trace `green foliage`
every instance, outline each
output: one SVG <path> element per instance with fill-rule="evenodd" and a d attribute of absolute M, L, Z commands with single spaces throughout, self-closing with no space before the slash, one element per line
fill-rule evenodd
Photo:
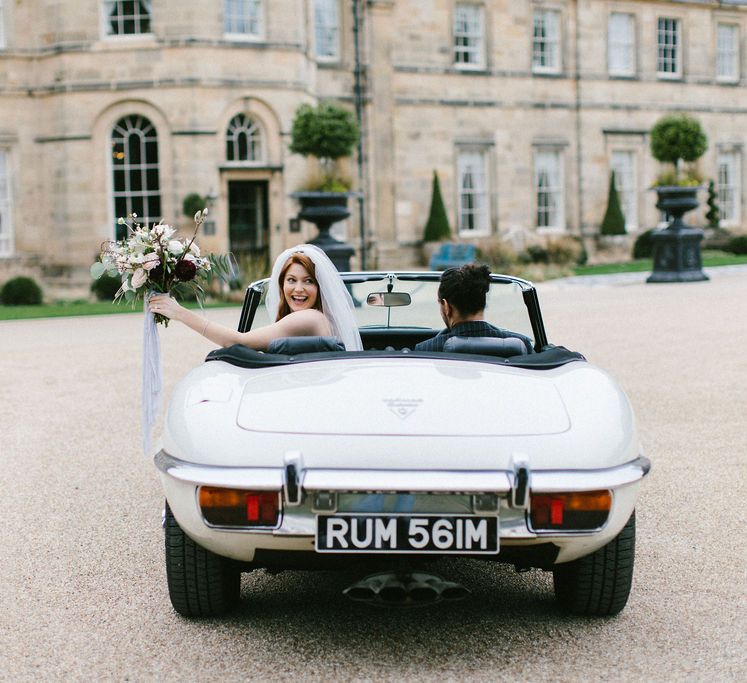
<path fill-rule="evenodd" d="M 492 272 L 506 272 L 518 262 L 518 256 L 515 250 L 508 244 L 502 241 L 494 239 L 481 245 L 477 250 L 478 262 L 483 263 L 489 266 Z"/>
<path fill-rule="evenodd" d="M 38 305 L 42 303 L 42 291 L 39 285 L 31 278 L 22 276 L 13 278 L 7 281 L 0 290 L 0 302 L 5 305 L 13 306 L 22 305 Z"/>
<path fill-rule="evenodd" d="M 638 259 L 651 258 L 653 255 L 653 237 L 654 229 L 649 229 L 639 235 L 634 242 L 633 251 L 632 255 L 634 259 Z"/>
<path fill-rule="evenodd" d="M 614 171 L 611 172 L 609 184 L 607 208 L 600 228 L 601 235 L 618 235 L 626 233 L 625 226 L 625 218 L 621 209 L 618 192 L 616 188 Z"/>
<path fill-rule="evenodd" d="M 665 171 L 657 175 L 654 187 L 661 186 L 669 186 L 696 187 L 702 185 L 703 178 L 696 168 L 690 167 L 685 169 L 682 173 L 678 173 L 674 170 Z"/>
<path fill-rule="evenodd" d="M 588 257 L 585 249 L 579 239 L 568 236 L 548 240 L 543 244 L 530 244 L 524 251 L 520 253 L 518 259 L 520 263 L 563 266 L 578 265 L 585 263 Z"/>
<path fill-rule="evenodd" d="M 523 263 L 548 264 L 550 261 L 548 250 L 542 245 L 538 244 L 534 244 L 528 246 L 519 256 L 519 260 Z"/>
<path fill-rule="evenodd" d="M 715 228 L 719 228 L 720 212 L 717 202 L 718 198 L 713 179 L 708 182 L 708 197 L 707 201 L 708 211 L 705 216 L 705 217 L 708 222 L 708 227 Z"/>
<path fill-rule="evenodd" d="M 730 239 L 727 247 L 727 251 L 737 255 L 747 255 L 747 235 L 737 235 Z"/>
<path fill-rule="evenodd" d="M 303 155 L 311 155 L 321 159 L 335 159 L 351 155 L 359 140 L 360 130 L 353 114 L 342 107 L 328 102 L 322 102 L 316 108 L 306 104 L 301 105 L 296 112 L 292 125 L 290 151 Z"/>
<path fill-rule="evenodd" d="M 345 181 L 341 178 L 329 175 L 331 176 L 325 176 L 323 183 L 319 188 L 320 191 L 325 192 L 347 192 L 350 188 L 350 183 Z"/>
<path fill-rule="evenodd" d="M 670 115 L 660 119 L 652 128 L 650 145 L 652 154 L 657 160 L 671 163 L 677 166 L 679 160 L 694 161 L 701 157 L 707 149 L 707 138 L 699 122 L 695 119 L 687 115 Z"/>
<path fill-rule="evenodd" d="M 191 218 L 198 212 L 207 207 L 207 203 L 206 199 L 197 193 L 194 192 L 189 194 L 184 198 L 182 207 L 184 215 L 185 215 Z"/>
<path fill-rule="evenodd" d="M 432 195 L 430 209 L 424 232 L 424 242 L 434 242 L 446 240 L 450 237 L 451 231 L 443 200 L 441 193 L 439 180 L 436 172 L 434 170 L 432 185 Z"/>
<path fill-rule="evenodd" d="M 207 283 L 210 284 L 216 280 L 224 282 L 228 282 L 237 277 L 237 272 L 238 268 L 233 254 L 215 254 L 211 253 L 207 257 L 211 265 L 211 269 L 207 274 Z"/>
<path fill-rule="evenodd" d="M 95 295 L 97 300 L 102 301 L 112 301 L 115 297 L 122 283 L 120 276 L 106 272 L 101 275 L 92 281 L 91 286 L 91 290 Z M 99 265 L 104 265 L 99 263 Z"/>
<path fill-rule="evenodd" d="M 548 240 L 545 247 L 549 263 L 560 265 L 583 265 L 588 259 L 588 255 L 579 238 L 567 236 Z"/>

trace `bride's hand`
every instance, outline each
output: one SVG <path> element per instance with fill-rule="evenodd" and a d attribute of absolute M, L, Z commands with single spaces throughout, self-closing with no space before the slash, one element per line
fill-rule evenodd
<path fill-rule="evenodd" d="M 184 310 L 182 306 L 172 297 L 166 294 L 155 294 L 150 296 L 148 302 L 149 310 L 153 313 L 172 319 L 179 319 L 180 312 Z"/>

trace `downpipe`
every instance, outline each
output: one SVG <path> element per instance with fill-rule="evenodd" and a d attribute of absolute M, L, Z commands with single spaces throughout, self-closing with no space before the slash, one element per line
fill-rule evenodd
<path fill-rule="evenodd" d="M 369 575 L 345 589 L 342 593 L 352 600 L 380 606 L 397 607 L 414 607 L 430 605 L 445 601 L 455 601 L 463 599 L 471 592 L 456 582 L 448 581 L 437 575 L 423 572 L 404 572 L 386 571 Z"/>

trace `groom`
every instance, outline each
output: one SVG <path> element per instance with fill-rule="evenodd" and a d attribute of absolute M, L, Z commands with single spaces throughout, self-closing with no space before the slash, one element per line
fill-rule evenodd
<path fill-rule="evenodd" d="M 447 340 L 452 337 L 497 337 L 501 338 L 516 337 L 523 341 L 529 353 L 533 353 L 532 341 L 526 336 L 494 326 L 484 320 L 484 311 L 486 304 L 486 295 L 490 286 L 490 271 L 486 265 L 467 264 L 460 267 L 447 269 L 442 274 L 438 291 L 438 300 L 441 316 L 447 328 L 432 338 L 419 343 L 414 347 L 416 351 L 442 351 Z"/>

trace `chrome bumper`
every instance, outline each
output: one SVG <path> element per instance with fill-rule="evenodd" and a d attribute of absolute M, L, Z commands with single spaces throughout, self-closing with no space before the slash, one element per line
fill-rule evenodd
<path fill-rule="evenodd" d="M 458 493 L 471 494 L 484 493 L 507 494 L 514 491 L 518 478 L 515 470 L 446 471 L 349 469 L 299 469 L 297 483 L 304 492 L 357 492 Z M 256 490 L 282 490 L 288 487 L 287 468 L 227 467 L 192 463 L 180 460 L 160 450 L 153 459 L 160 472 L 184 483 Z M 650 469 L 650 461 L 643 455 L 630 462 L 616 467 L 592 470 L 541 470 L 529 471 L 527 485 L 530 490 L 543 493 L 613 489 L 637 482 L 647 475 Z"/>

